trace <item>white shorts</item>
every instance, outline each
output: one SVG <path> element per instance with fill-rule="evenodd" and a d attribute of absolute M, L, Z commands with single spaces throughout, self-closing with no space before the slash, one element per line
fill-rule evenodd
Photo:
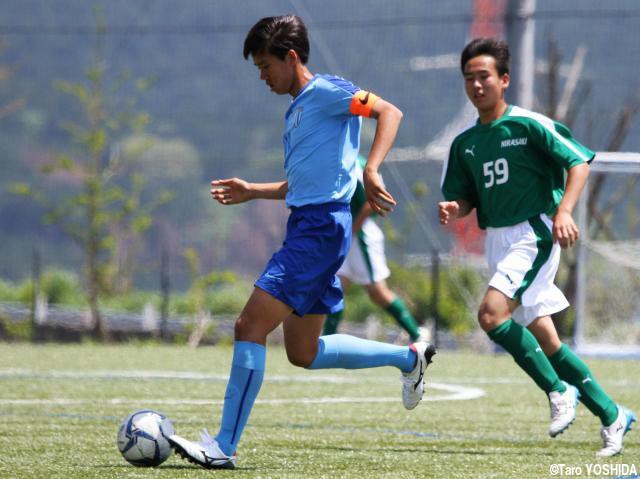
<path fill-rule="evenodd" d="M 567 299 L 553 282 L 559 265 L 561 248 L 558 243 L 554 243 L 551 230 L 552 222 L 548 216 L 541 215 L 513 226 L 500 228 L 488 228 L 485 244 L 490 274 L 492 275 L 489 285 L 497 289 L 510 298 L 521 302 L 513 313 L 513 320 L 526 327 L 536 318 L 553 314 L 563 310 L 569 306 Z"/>
<path fill-rule="evenodd" d="M 364 222 L 361 230 L 358 235 L 354 235 L 350 250 L 343 264 L 337 273 L 337 275 L 344 277 L 354 284 L 365 285 L 375 283 L 383 280 L 390 276 L 390 271 L 387 264 L 384 245 L 384 236 L 382 231 L 372 219 L 368 218 Z"/>

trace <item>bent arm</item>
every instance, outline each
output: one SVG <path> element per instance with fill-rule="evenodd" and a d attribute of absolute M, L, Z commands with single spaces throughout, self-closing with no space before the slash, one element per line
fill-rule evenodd
<path fill-rule="evenodd" d="M 440 224 L 447 225 L 451 220 L 464 217 L 468 215 L 473 210 L 474 206 L 468 201 L 464 199 L 459 199 L 452 201 L 445 201 L 438 204 Z"/>
<path fill-rule="evenodd" d="M 373 106 L 370 117 L 377 120 L 376 131 L 370 152 L 367 161 L 366 168 L 377 171 L 384 160 L 395 140 L 403 114 L 399 109 L 389 102 L 379 99 Z"/>
<path fill-rule="evenodd" d="M 590 170 L 589 164 L 585 163 L 582 163 L 569 169 L 567 173 L 565 192 L 558 207 L 558 212 L 562 211 L 571 214 L 586 183 Z"/>
<path fill-rule="evenodd" d="M 562 248 L 570 247 L 574 245 L 579 238 L 579 230 L 572 216 L 572 212 L 577 202 L 587 180 L 589 173 L 589 165 L 586 163 L 582 163 L 573 167 L 568 170 L 565 191 L 556 213 L 553 219 L 553 227 L 552 232 L 554 240 L 558 242 Z"/>
<path fill-rule="evenodd" d="M 459 206 L 459 209 L 457 217 L 460 218 L 464 217 L 471 213 L 471 212 L 474 208 L 474 206 L 468 201 L 463 199 L 459 199 L 457 200 L 456 200 Z"/>
<path fill-rule="evenodd" d="M 376 130 L 373 142 L 364 171 L 364 180 L 367 199 L 373 211 L 383 215 L 391 210 L 396 203 L 395 199 L 385 188 L 379 176 L 378 171 L 395 140 L 403 114 L 397 107 L 380 98 L 373 106 L 370 117 L 377 120 Z"/>

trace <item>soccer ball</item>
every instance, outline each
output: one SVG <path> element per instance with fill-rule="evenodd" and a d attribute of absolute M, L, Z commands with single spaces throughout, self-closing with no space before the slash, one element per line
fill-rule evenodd
<path fill-rule="evenodd" d="M 166 437 L 174 434 L 174 429 L 172 424 L 166 416 L 159 412 L 151 410 L 141 410 L 131 414 L 123 421 L 118 430 L 117 437 L 117 445 L 120 452 L 127 461 L 135 466 L 146 467 L 158 466 L 170 456 L 172 449 Z"/>

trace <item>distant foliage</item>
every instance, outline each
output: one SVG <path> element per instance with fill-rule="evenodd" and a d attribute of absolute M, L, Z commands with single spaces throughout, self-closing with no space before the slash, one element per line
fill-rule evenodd
<path fill-rule="evenodd" d="M 134 133 L 141 133 L 150 121 L 150 116 L 137 106 L 135 98 L 121 99 L 116 95 L 131 81 L 126 73 L 110 82 L 104 57 L 104 38 L 101 34 L 105 27 L 102 9 L 96 9 L 96 29 L 98 41 L 92 64 L 85 72 L 85 76 L 82 82 L 56 81 L 56 88 L 67 95 L 69 110 L 78 112 L 70 120 L 58 120 L 68 136 L 67 151 L 55 154 L 53 160 L 42 166 L 42 172 L 53 180 L 63 178 L 67 180 L 64 198 L 57 201 L 29 183 L 15 183 L 12 192 L 37 200 L 45 209 L 44 222 L 57 225 L 64 233 L 81 247 L 84 253 L 84 272 L 87 300 L 90 306 L 95 336 L 105 340 L 109 339 L 99 311 L 100 298 L 131 288 L 134 270 L 143 243 L 142 236 L 152 225 L 152 213 L 159 206 L 171 200 L 174 195 L 161 189 L 153 199 L 143 199 L 145 177 L 135 170 L 135 158 L 123 158 L 119 142 L 125 137 Z M 136 91 L 147 89 L 147 82 L 136 81 Z M 141 154 L 150 146 L 146 144 L 137 152 Z"/>
<path fill-rule="evenodd" d="M 45 270 L 39 281 L 40 294 L 47 299 L 48 304 L 75 306 L 85 305 L 84 292 L 76 274 L 67 270 L 55 269 Z M 30 278 L 20 282 L 14 283 L 0 280 L 0 301 L 20 303 L 27 305 L 31 304 L 33 297 L 33 282 Z"/>
<path fill-rule="evenodd" d="M 484 286 L 483 280 L 473 269 L 464 267 L 446 268 L 441 267 L 440 274 L 440 293 L 438 307 L 439 327 L 449 330 L 455 334 L 463 334 L 475 328 L 476 320 L 468 305 L 469 298 L 478 298 Z M 394 291 L 402 296 L 407 302 L 418 322 L 424 321 L 435 317 L 432 301 L 432 291 L 433 285 L 430 271 L 421 267 L 404 268 L 391 261 L 390 268 L 392 273 L 389 279 L 389 283 Z"/>

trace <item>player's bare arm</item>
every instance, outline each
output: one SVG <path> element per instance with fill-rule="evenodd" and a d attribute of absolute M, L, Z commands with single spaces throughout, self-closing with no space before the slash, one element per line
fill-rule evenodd
<path fill-rule="evenodd" d="M 562 248 L 572 247 L 579 238 L 579 230 L 572 216 L 572 212 L 584 187 L 589 174 L 589 166 L 586 162 L 573 167 L 568 170 L 565 191 L 553 221 L 553 230 L 552 230 L 554 241 L 558 242 Z"/>
<path fill-rule="evenodd" d="M 271 183 L 250 183 L 244 180 L 237 178 L 215 180 L 211 182 L 212 187 L 210 193 L 213 199 L 223 205 L 230 205 L 242 203 L 254 199 L 284 199 L 288 190 L 288 182 L 286 181 Z"/>
<path fill-rule="evenodd" d="M 469 214 L 473 210 L 473 206 L 467 201 L 463 199 L 459 199 L 454 201 L 443 201 L 438 204 L 440 223 L 444 225 L 448 224 L 450 220 L 463 217 Z"/>
<path fill-rule="evenodd" d="M 387 213 L 392 211 L 396 203 L 392 195 L 386 190 L 378 172 L 380 166 L 384 160 L 395 140 L 403 114 L 399 109 L 392 104 L 382 99 L 378 99 L 372 109 L 370 117 L 377 120 L 376 132 L 364 172 L 364 183 L 367 199 L 373 211 L 384 216 Z"/>

